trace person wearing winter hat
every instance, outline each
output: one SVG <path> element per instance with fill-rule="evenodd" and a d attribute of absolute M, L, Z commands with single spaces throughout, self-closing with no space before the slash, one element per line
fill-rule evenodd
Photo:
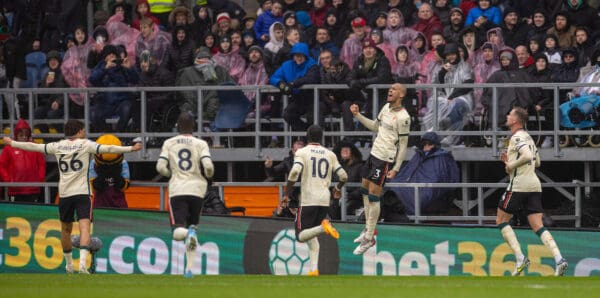
<path fill-rule="evenodd" d="M 48 71 L 44 76 L 40 82 L 40 88 L 67 88 L 69 87 L 65 81 L 61 69 L 62 57 L 58 51 L 52 49 L 46 56 Z M 59 119 L 63 117 L 63 98 L 62 94 L 40 94 L 38 97 L 38 105 L 34 112 L 34 119 Z M 49 131 L 46 124 L 40 126 L 40 129 L 45 132 Z"/>

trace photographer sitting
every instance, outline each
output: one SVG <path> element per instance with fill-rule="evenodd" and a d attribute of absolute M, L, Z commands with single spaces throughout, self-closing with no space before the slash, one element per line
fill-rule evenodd
<path fill-rule="evenodd" d="M 137 83 L 139 79 L 137 72 L 133 69 L 124 47 L 120 46 L 106 45 L 102 51 L 102 60 L 95 66 L 90 75 L 89 82 L 95 87 L 126 87 Z M 103 130 L 105 126 L 105 119 L 110 118 L 116 114 L 119 118 L 117 125 L 117 131 L 124 132 L 131 116 L 132 101 L 131 94 L 126 92 L 99 92 L 94 99 L 94 104 L 91 108 L 91 120 L 94 127 L 98 130 Z"/>

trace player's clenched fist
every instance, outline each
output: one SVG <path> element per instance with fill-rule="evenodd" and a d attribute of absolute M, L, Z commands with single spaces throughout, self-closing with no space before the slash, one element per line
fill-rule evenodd
<path fill-rule="evenodd" d="M 353 115 L 357 115 L 359 112 L 359 106 L 357 104 L 353 104 L 350 106 L 350 110 Z"/>

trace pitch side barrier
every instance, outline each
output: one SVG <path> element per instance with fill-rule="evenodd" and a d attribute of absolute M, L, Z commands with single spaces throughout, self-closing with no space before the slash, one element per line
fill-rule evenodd
<path fill-rule="evenodd" d="M 234 131 L 207 132 L 203 129 L 206 123 L 202 116 L 202 105 L 198 105 L 197 111 L 192 111 L 197 115 L 198 129 L 194 135 L 208 137 L 245 137 L 254 139 L 253 145 L 240 152 L 245 160 L 254 160 L 263 156 L 261 137 L 284 136 L 284 147 L 289 148 L 293 137 L 304 136 L 306 132 L 292 132 L 283 119 L 276 117 L 266 118 L 261 115 L 260 106 L 266 95 L 280 92 L 270 85 L 258 85 L 256 86 L 186 86 L 93 88 L 45 88 L 23 89 L 0 89 L 0 93 L 9 108 L 9 115 L 3 115 L 0 110 L 0 117 L 3 127 L 14 127 L 20 113 L 16 107 L 19 97 L 21 103 L 27 102 L 29 123 L 34 125 L 43 123 L 60 125 L 69 118 L 68 113 L 64 113 L 63 119 L 55 120 L 43 119 L 33 119 L 33 112 L 38 94 L 63 94 L 63 110 L 68 112 L 70 103 L 69 95 L 77 94 L 85 99 L 84 114 L 85 129 L 88 136 L 94 138 L 102 133 L 90 133 L 90 100 L 96 92 L 130 92 L 138 94 L 136 104 L 139 104 L 141 111 L 140 132 L 132 133 L 116 133 L 118 137 L 127 138 L 142 137 L 144 144 L 153 138 L 163 138 L 172 136 L 176 133 L 172 131 L 150 131 L 146 124 L 151 116 L 146 113 L 147 94 L 153 92 L 186 91 L 196 92 L 198 102 L 202 102 L 204 90 L 231 90 L 254 91 L 257 95 L 254 105 L 256 110 L 254 117 L 247 119 L 248 127 L 243 131 Z M 431 90 L 434 95 L 439 88 L 492 88 L 492 110 L 489 114 L 492 126 L 484 132 L 476 130 L 455 132 L 447 131 L 437 132 L 442 136 L 450 135 L 473 136 L 489 136 L 491 149 L 481 153 L 488 157 L 498 157 L 498 139 L 508 136 L 509 132 L 500 130 L 497 126 L 498 89 L 503 88 L 528 87 L 539 87 L 553 90 L 554 119 L 560 119 L 559 104 L 561 100 L 559 96 L 559 90 L 571 90 L 575 87 L 597 86 L 597 83 L 527 83 L 495 84 L 487 83 L 483 84 L 422 84 L 405 86 L 419 90 Z M 553 136 L 556 141 L 561 137 L 572 136 L 598 136 L 598 145 L 600 146 L 600 130 L 569 130 L 561 128 L 558 121 L 554 121 L 553 131 L 530 131 L 533 136 L 541 135 Z M 325 137 L 372 137 L 373 133 L 366 131 L 343 131 L 341 126 L 340 129 L 330 129 L 325 131 Z M 386 84 L 375 84 L 366 87 L 373 90 L 372 115 L 374 119 L 381 105 L 378 100 L 380 92 L 386 92 L 390 85 Z M 313 102 L 317 103 L 319 99 L 319 91 L 326 89 L 348 89 L 347 85 L 306 85 L 301 89 L 313 90 Z M 568 158 L 578 158 L 569 156 L 578 154 L 560 148 L 559 142 L 554 142 L 551 152 L 546 153 L 556 159 Z M 145 146 L 138 158 L 142 161 L 154 158 L 158 153 L 151 151 L 157 151 Z M 37 134 L 36 137 L 43 137 L 61 138 L 62 134 Z M 312 116 L 319 114 L 319 104 L 313 104 Z M 585 154 L 594 156 L 595 160 L 600 159 L 600 153 L 596 154 L 597 149 Z M 341 120 L 328 116 L 326 120 L 341 125 Z M 411 131 L 410 136 L 421 136 L 424 131 Z M 270 129 L 260 124 L 279 123 Z M 287 105 L 288 97 L 283 95 L 283 107 Z M 314 124 L 318 123 L 319 117 L 311 117 Z M 434 105 L 434 112 L 437 117 L 438 107 Z M 175 97 L 172 104 L 176 104 Z M 434 130 L 438 127 L 436 122 Z"/>
<path fill-rule="evenodd" d="M 479 226 L 491 225 L 495 226 L 495 217 L 484 215 L 484 201 L 490 197 L 497 202 L 497 198 L 492 196 L 494 192 L 506 188 L 507 183 L 386 183 L 386 189 L 397 187 L 407 187 L 414 188 L 415 215 L 408 216 L 410 220 L 417 224 L 431 222 L 441 222 Z M 476 189 L 476 197 L 472 199 L 466 195 L 452 203 L 462 210 L 462 215 L 450 216 L 422 214 L 420 206 L 420 189 L 429 188 Z M 590 183 L 575 180 L 571 182 L 550 182 L 542 183 L 542 188 L 554 188 L 559 190 L 564 198 L 574 203 L 574 214 L 552 214 L 552 220 L 561 221 L 573 222 L 574 227 L 581 227 L 582 203 L 582 191 L 587 187 L 600 187 L 600 182 Z M 283 188 L 286 184 L 279 182 L 214 182 L 212 186 L 218 188 L 219 197 L 225 201 L 225 188 L 242 186 L 251 187 L 277 187 L 279 191 L 279 197 L 283 197 Z M 166 193 L 168 185 L 166 182 L 153 182 L 131 181 L 131 186 L 155 187 L 159 189 L 159 211 L 165 211 L 168 203 Z M 52 204 L 55 200 L 50 196 L 51 188 L 57 188 L 57 183 L 53 182 L 35 183 L 11 183 L 1 182 L 0 187 L 17 186 L 39 186 L 44 188 L 45 204 Z M 347 208 L 347 187 L 360 187 L 360 183 L 347 183 L 342 190 L 342 196 L 340 200 L 342 221 L 350 221 L 355 219 L 346 213 Z M 250 202 L 254 199 L 250 193 L 246 199 Z M 470 210 L 477 207 L 475 216 Z M 271 207 L 275 209 L 276 205 Z"/>
<path fill-rule="evenodd" d="M 319 268 L 321 274 L 355 275 L 442 276 L 509 276 L 515 267 L 515 259 L 512 251 L 502 238 L 496 227 L 471 227 L 416 225 L 378 225 L 377 244 L 363 255 L 356 256 L 351 253 L 356 245 L 352 240 L 363 230 L 363 223 L 333 223 L 341 235 L 338 241 L 326 235 L 319 236 L 320 248 Z M 290 219 L 220 216 L 201 216 L 198 228 L 198 245 L 192 270 L 195 275 L 248 274 L 305 275 L 309 271 L 308 246 L 295 240 L 294 222 Z M 100 239 L 103 246 L 87 260 L 93 262 L 96 274 L 149 274 L 182 275 L 185 263 L 185 248 L 183 242 L 173 240 L 166 212 L 139 211 L 116 209 L 95 209 L 92 236 Z M 57 217 L 57 206 L 0 203 L 0 273 L 65 273 L 63 254 L 60 244 L 60 223 Z M 600 232 L 580 229 L 574 230 L 553 229 L 552 234 L 569 263 L 568 276 L 600 276 Z M 515 231 L 531 264 L 522 274 L 532 276 L 552 276 L 554 272 L 554 259 L 535 233 L 518 227 Z M 79 261 L 79 249 L 73 249 L 75 267 Z M 75 222 L 74 233 L 79 230 Z"/>

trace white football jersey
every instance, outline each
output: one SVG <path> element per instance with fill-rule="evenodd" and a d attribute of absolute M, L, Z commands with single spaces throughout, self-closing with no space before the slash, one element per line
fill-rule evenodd
<path fill-rule="evenodd" d="M 47 154 L 54 154 L 57 161 L 60 174 L 59 185 L 59 195 L 61 198 L 79 195 L 90 195 L 91 191 L 88 174 L 90 162 L 93 154 L 104 153 L 125 153 L 131 151 L 131 147 L 125 147 L 109 145 L 101 145 L 86 139 L 66 139 L 59 141 L 46 144 L 38 144 L 27 142 L 21 142 L 13 141 L 12 146 L 16 148 L 21 148 L 25 150 L 41 152 Z"/>
<path fill-rule="evenodd" d="M 539 162 L 540 157 L 535 143 L 531 137 L 526 131 L 521 129 L 511 136 L 507 150 L 507 156 L 509 163 L 518 159 L 524 150 L 530 151 L 533 157 L 532 160 L 514 169 L 509 173 L 510 181 L 507 187 L 507 191 L 522 192 L 541 192 L 542 190 L 540 181 L 535 172 L 536 166 L 536 160 Z"/>
<path fill-rule="evenodd" d="M 163 144 L 159 159 L 165 159 L 168 163 L 168 168 L 171 173 L 168 189 L 169 193 L 169 197 L 188 195 L 204 198 L 207 190 L 207 180 L 201 170 L 202 159 L 211 158 L 208 144 L 203 140 L 197 138 L 191 135 L 178 135 L 168 139 Z"/>
<path fill-rule="evenodd" d="M 301 178 L 301 183 L 300 206 L 329 206 L 330 198 L 330 193 L 329 189 L 333 173 L 338 173 L 338 171 L 344 171 L 337 159 L 336 155 L 328 149 L 318 144 L 311 143 L 306 146 L 296 151 L 295 156 L 294 163 L 300 165 L 302 169 Z"/>

